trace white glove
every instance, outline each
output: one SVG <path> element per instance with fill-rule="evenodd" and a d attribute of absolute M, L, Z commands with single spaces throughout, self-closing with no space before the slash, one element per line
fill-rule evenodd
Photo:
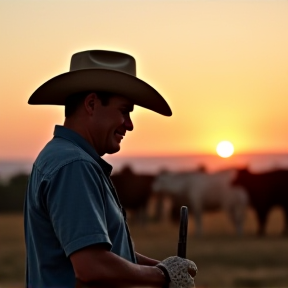
<path fill-rule="evenodd" d="M 194 277 L 195 277 L 198 270 L 196 265 L 193 261 L 176 256 L 172 256 L 165 259 L 155 266 L 162 270 L 166 277 L 167 279 L 168 277 L 170 281 L 169 285 L 169 288 L 190 288 L 194 287 Z M 194 275 L 193 276 L 192 278 L 190 274 Z"/>

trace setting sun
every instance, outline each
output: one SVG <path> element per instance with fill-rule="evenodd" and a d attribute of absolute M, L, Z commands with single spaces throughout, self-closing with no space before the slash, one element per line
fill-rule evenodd
<path fill-rule="evenodd" d="M 221 141 L 217 146 L 216 150 L 218 155 L 221 157 L 226 158 L 231 156 L 234 152 L 234 147 L 232 143 L 228 141 Z"/>

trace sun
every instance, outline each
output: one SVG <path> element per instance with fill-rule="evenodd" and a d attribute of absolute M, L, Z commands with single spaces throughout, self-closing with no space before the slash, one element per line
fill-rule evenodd
<path fill-rule="evenodd" d="M 228 141 L 222 141 L 217 145 L 216 149 L 217 153 L 220 157 L 227 158 L 231 156 L 234 152 L 234 147 L 232 143 Z"/>

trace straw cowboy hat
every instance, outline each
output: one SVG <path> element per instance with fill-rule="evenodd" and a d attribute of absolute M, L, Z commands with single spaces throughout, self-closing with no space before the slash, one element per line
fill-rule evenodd
<path fill-rule="evenodd" d="M 172 116 L 171 109 L 165 100 L 155 89 L 145 82 L 136 77 L 136 63 L 133 57 L 127 54 L 117 52 L 100 50 L 92 50 L 90 51 L 85 51 L 74 54 L 71 59 L 70 71 L 59 75 L 49 80 L 40 86 L 29 98 L 28 103 L 34 105 L 43 105 L 47 104 L 56 105 L 65 105 L 65 101 L 68 96 L 79 92 L 92 91 L 98 91 L 109 92 L 124 96 L 131 100 L 135 104 L 151 110 L 166 116 Z"/>

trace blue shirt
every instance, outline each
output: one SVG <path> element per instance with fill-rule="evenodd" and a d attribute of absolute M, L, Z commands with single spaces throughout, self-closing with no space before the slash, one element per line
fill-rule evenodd
<path fill-rule="evenodd" d="M 74 252 L 82 248 L 93 244 L 102 243 L 108 244 L 112 252 L 136 264 L 136 260 L 125 218 L 115 190 L 109 178 L 112 167 L 99 156 L 94 149 L 85 139 L 75 132 L 62 126 L 56 126 L 53 138 L 40 153 L 33 166 L 27 189 L 24 210 L 25 238 L 27 254 L 26 273 L 26 287 L 33 288 L 70 288 L 75 287 L 75 274 L 69 256 Z"/>

